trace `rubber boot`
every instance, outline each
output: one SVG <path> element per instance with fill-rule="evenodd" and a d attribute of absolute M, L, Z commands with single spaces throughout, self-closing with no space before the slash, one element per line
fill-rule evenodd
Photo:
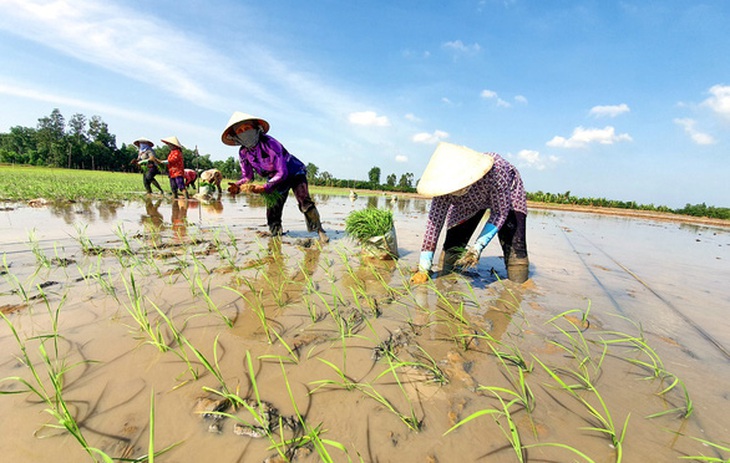
<path fill-rule="evenodd" d="M 281 237 L 283 234 L 283 230 L 281 224 L 275 224 L 269 226 L 271 236 L 274 237 Z"/>
<path fill-rule="evenodd" d="M 511 255 L 507 260 L 507 266 L 506 264 L 508 279 L 518 284 L 524 283 L 529 277 L 529 260 L 527 257 L 521 258 Z"/>
<path fill-rule="evenodd" d="M 317 231 L 321 242 L 325 243 L 329 241 L 329 238 L 326 233 L 323 229 L 321 223 L 320 216 L 315 206 L 313 206 L 304 213 L 306 222 L 307 230 L 310 232 Z"/>

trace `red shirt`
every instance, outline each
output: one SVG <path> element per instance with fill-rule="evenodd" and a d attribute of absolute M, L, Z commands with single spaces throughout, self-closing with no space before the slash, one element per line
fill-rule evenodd
<path fill-rule="evenodd" d="M 182 177 L 184 172 L 183 156 L 181 150 L 174 147 L 170 152 L 167 159 L 168 163 L 167 166 L 168 170 L 168 174 L 170 178 Z"/>

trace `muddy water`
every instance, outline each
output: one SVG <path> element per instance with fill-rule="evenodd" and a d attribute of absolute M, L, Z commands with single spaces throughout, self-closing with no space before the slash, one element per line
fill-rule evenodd
<path fill-rule="evenodd" d="M 139 457 L 148 452 L 151 397 L 154 401 L 154 447 L 158 451 L 177 443 L 157 461 L 259 461 L 276 454 L 276 443 L 294 461 L 321 461 L 314 442 L 321 442 L 334 461 L 518 461 L 511 439 L 511 422 L 530 461 L 586 461 L 563 445 L 578 450 L 596 462 L 617 461 L 617 450 L 606 433 L 586 428 L 614 428 L 624 461 L 672 461 L 686 455 L 725 456 L 693 439 L 727 443 L 730 369 L 730 286 L 730 230 L 564 212 L 531 211 L 527 224 L 532 279 L 521 286 L 509 282 L 496 244 L 488 246 L 476 270 L 463 275 L 437 276 L 430 284 L 411 288 L 407 280 L 416 263 L 428 206 L 426 201 L 375 196 L 355 199 L 325 195 L 316 198 L 331 243 L 320 247 L 291 200 L 284 213 L 286 235 L 280 243 L 267 238 L 263 205 L 242 195 L 213 204 L 175 202 L 160 197 L 144 203 L 32 208 L 13 204 L 0 213 L 1 252 L 7 270 L 0 281 L 0 304 L 19 339 L 5 322 L 0 328 L 0 390 L 11 394 L 0 396 L 2 460 L 75 462 L 93 460 L 45 409 L 59 408 L 48 372 L 57 372 L 62 397 L 88 445 L 115 457 Z M 368 206 L 393 209 L 401 258 L 396 262 L 362 260 L 359 247 L 342 233 L 348 212 Z M 199 403 L 225 389 L 254 409 L 277 408 L 257 421 L 246 406 L 224 408 L 225 419 L 204 418 Z M 273 429 L 270 439 L 237 435 L 234 430 L 256 430 L 266 424 Z M 451 426 L 476 413 L 481 414 L 446 435 Z M 29 382 L 38 393 L 29 393 L 16 378 Z M 281 442 L 298 438 L 303 450 Z M 41 384 L 36 383 L 28 364 L 33 364 Z"/>

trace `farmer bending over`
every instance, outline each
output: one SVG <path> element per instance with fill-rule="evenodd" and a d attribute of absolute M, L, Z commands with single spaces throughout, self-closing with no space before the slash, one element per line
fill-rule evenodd
<path fill-rule="evenodd" d="M 499 238 L 509 279 L 521 284 L 528 279 L 529 265 L 526 244 L 526 219 L 527 213 L 526 194 L 518 170 L 511 164 L 496 153 L 479 153 L 468 148 L 447 143 L 440 143 L 433 154 L 417 186 L 419 193 L 433 198 L 431 204 L 422 245 L 418 272 L 410 279 L 414 284 L 427 281 L 440 232 L 445 222 L 447 227 L 443 248 L 445 253 L 442 271 L 449 272 L 456 266 L 467 267 L 476 265 L 483 250 L 496 234 Z M 474 244 L 463 251 L 488 209 L 489 217 Z"/>

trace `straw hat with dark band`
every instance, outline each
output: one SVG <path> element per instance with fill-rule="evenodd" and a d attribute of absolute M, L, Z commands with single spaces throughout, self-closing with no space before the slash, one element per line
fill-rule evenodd
<path fill-rule="evenodd" d="M 149 138 L 142 137 L 137 139 L 132 143 L 138 148 L 139 148 L 140 144 L 144 142 L 150 145 L 150 146 L 154 146 L 154 142 L 149 139 Z"/>
<path fill-rule="evenodd" d="M 441 142 L 436 148 L 417 185 L 417 192 L 425 196 L 432 197 L 453 193 L 470 185 L 480 179 L 492 168 L 494 161 L 491 156 L 473 150 L 464 146 Z"/>
<path fill-rule="evenodd" d="M 265 120 L 252 115 L 237 111 L 231 116 L 222 134 L 221 139 L 224 144 L 234 146 L 239 144 L 235 139 L 235 130 L 237 127 L 245 122 L 256 122 L 263 132 L 261 133 L 267 133 L 270 127 L 269 123 Z"/>
<path fill-rule="evenodd" d="M 161 139 L 161 141 L 169 145 L 175 146 L 176 147 L 182 150 L 183 148 L 182 144 L 179 141 L 176 136 L 172 136 L 165 138 Z"/>

